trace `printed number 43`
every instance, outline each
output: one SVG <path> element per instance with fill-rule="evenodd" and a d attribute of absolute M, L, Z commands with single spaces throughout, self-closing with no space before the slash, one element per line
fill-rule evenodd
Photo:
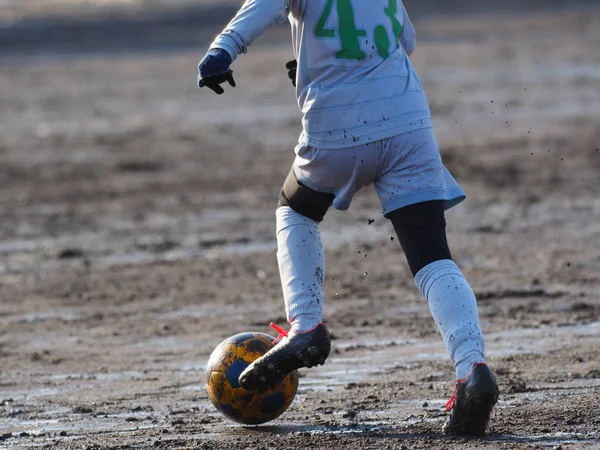
<path fill-rule="evenodd" d="M 326 29 L 325 26 L 332 10 L 334 2 L 336 3 L 339 24 L 338 29 L 341 48 L 335 55 L 337 59 L 342 59 L 361 60 L 365 59 L 366 55 L 361 48 L 359 38 L 367 36 L 366 30 L 357 29 L 355 22 L 354 13 L 351 0 L 327 0 L 325 7 L 315 29 L 315 36 L 323 38 L 335 38 L 335 30 L 331 29 Z M 383 25 L 377 25 L 374 31 L 373 39 L 377 48 L 379 55 L 384 58 L 389 57 L 389 50 L 390 42 L 387 30 Z M 390 19 L 395 40 L 395 45 L 398 46 L 400 33 L 401 35 L 402 27 L 396 16 L 397 10 L 397 0 L 388 0 L 388 5 L 384 10 L 386 16 Z"/>

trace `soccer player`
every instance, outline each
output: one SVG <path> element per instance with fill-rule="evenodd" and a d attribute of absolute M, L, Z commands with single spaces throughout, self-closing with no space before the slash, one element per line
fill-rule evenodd
<path fill-rule="evenodd" d="M 296 158 L 283 186 L 276 211 L 277 254 L 287 316 L 291 328 L 268 353 L 250 365 L 239 377 L 240 385 L 251 390 L 260 390 L 275 384 L 294 369 L 323 364 L 330 351 L 329 333 L 322 322 L 325 261 L 319 226 L 331 204 L 340 211 L 348 208 L 355 193 L 363 187 L 373 184 L 380 199 L 384 216 L 391 220 L 417 285 L 425 297 L 455 367 L 457 380 L 454 393 L 447 406 L 451 413 L 444 427 L 445 433 L 483 435 L 499 391 L 494 375 L 485 363 L 484 346 L 474 293 L 450 254 L 445 231 L 445 211 L 465 199 L 464 193 L 442 163 L 427 100 L 409 57 L 415 48 L 415 31 L 401 0 L 247 0 L 235 17 L 216 38 L 199 65 L 198 85 L 222 94 L 224 81 L 235 87 L 230 66 L 240 53 L 246 53 L 252 42 L 272 25 L 288 17 L 291 25 L 294 54 L 297 62 L 288 65 L 303 116 L 303 130 L 296 148 Z"/>

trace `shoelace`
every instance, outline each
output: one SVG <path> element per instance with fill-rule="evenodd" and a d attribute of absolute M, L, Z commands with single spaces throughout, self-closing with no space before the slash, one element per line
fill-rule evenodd
<path fill-rule="evenodd" d="M 279 342 L 279 341 L 285 337 L 287 337 L 289 333 L 285 330 L 277 325 L 271 321 L 270 325 L 274 330 L 278 332 L 278 337 L 274 340 L 273 339 L 272 345 L 274 345 Z"/>
<path fill-rule="evenodd" d="M 457 388 L 459 384 L 465 382 L 471 375 L 477 366 L 486 364 L 485 362 L 481 362 L 475 364 L 472 369 L 466 377 L 460 380 L 457 380 L 453 393 L 449 400 L 446 402 L 445 406 L 447 411 L 451 411 L 454 407 L 455 405 L 457 392 Z"/>

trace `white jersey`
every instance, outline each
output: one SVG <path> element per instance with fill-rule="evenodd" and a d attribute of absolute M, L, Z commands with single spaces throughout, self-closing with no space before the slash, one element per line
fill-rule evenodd
<path fill-rule="evenodd" d="M 291 25 L 295 56 L 298 62 L 297 81 L 298 104 L 303 114 L 303 131 L 299 143 L 320 148 L 341 148 L 365 144 L 414 130 L 431 127 L 431 115 L 428 103 L 409 57 L 415 47 L 415 31 L 401 0 L 247 0 L 236 16 L 215 40 L 210 48 L 223 48 L 235 59 L 239 53 L 246 53 L 249 45 L 270 26 L 288 17 Z"/>

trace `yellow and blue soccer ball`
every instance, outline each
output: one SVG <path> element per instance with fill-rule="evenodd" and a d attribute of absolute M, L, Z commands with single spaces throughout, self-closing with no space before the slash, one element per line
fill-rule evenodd
<path fill-rule="evenodd" d="M 212 353 L 207 364 L 206 373 L 206 385 L 209 397 L 214 406 L 227 417 L 242 424 L 253 425 L 264 423 L 272 420 L 281 415 L 292 403 L 298 388 L 298 374 L 296 370 L 287 375 L 281 382 L 272 389 L 256 392 L 246 390 L 239 385 L 238 379 L 240 374 L 255 360 L 270 350 L 273 345 L 274 338 L 266 334 L 254 332 L 248 332 L 235 335 L 223 341 Z"/>

